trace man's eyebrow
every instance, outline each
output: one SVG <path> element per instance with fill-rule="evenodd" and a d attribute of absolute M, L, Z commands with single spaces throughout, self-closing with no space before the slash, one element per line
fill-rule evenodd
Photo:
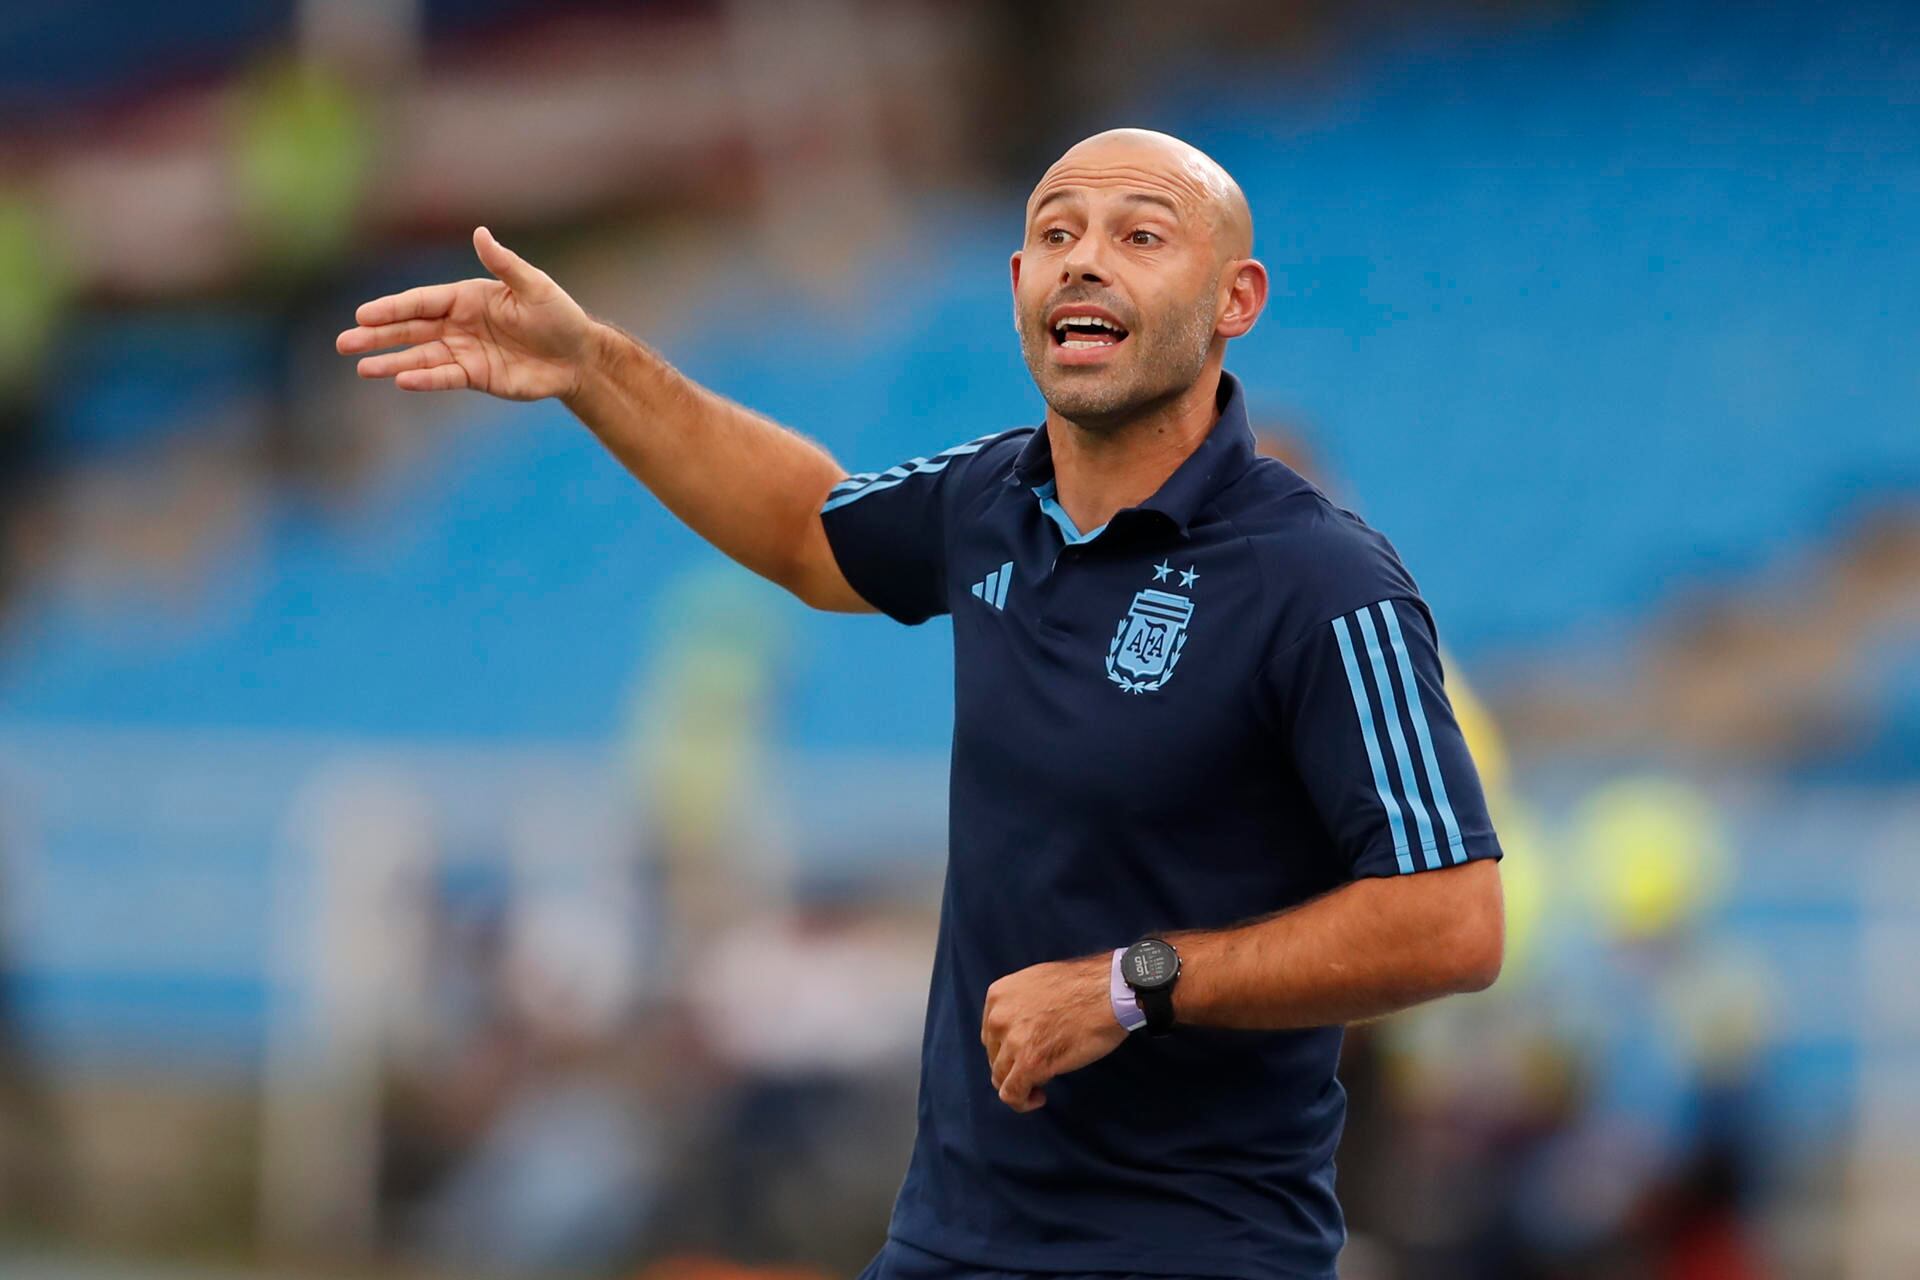
<path fill-rule="evenodd" d="M 1180 213 L 1179 205 L 1170 197 L 1153 192 L 1139 191 L 1129 191 L 1118 197 L 1125 203 L 1145 203 L 1158 205 L 1177 218 Z M 1050 205 L 1063 200 L 1084 199 L 1084 190 L 1072 187 L 1063 187 L 1055 190 L 1043 197 L 1033 208 L 1032 215 L 1036 217 Z"/>
<path fill-rule="evenodd" d="M 1128 192 L 1121 199 L 1131 203 L 1149 203 L 1161 206 L 1177 218 L 1180 212 L 1179 208 L 1175 201 L 1167 197 L 1156 193 L 1142 192 Z"/>
<path fill-rule="evenodd" d="M 1058 201 L 1083 197 L 1083 193 L 1077 189 L 1069 188 L 1058 188 L 1044 197 L 1035 205 L 1031 216 L 1037 216 L 1050 205 Z"/>

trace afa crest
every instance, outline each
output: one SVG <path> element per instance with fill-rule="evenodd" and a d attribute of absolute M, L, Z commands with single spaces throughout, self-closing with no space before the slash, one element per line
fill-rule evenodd
<path fill-rule="evenodd" d="M 1172 675 L 1186 643 L 1187 629 L 1195 609 L 1190 597 L 1147 587 L 1136 593 L 1125 617 L 1120 620 L 1106 656 L 1107 677 L 1128 693 L 1143 693 L 1160 689 Z"/>

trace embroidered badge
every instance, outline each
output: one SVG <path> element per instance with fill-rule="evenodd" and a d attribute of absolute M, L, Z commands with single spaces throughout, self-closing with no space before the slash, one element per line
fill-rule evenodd
<path fill-rule="evenodd" d="M 1138 694 L 1160 689 L 1171 677 L 1185 646 L 1187 629 L 1195 609 L 1192 599 L 1186 596 L 1150 587 L 1137 591 L 1126 614 L 1118 623 L 1106 657 L 1106 675 L 1125 692 Z M 1182 575 L 1186 586 L 1199 576 L 1188 571 Z"/>

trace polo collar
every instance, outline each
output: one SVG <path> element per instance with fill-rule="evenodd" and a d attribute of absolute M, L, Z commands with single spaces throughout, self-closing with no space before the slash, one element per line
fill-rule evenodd
<path fill-rule="evenodd" d="M 1122 509 L 1116 516 L 1132 511 L 1152 511 L 1164 516 L 1184 534 L 1207 500 L 1244 472 L 1255 456 L 1254 439 L 1248 421 L 1241 382 L 1231 374 L 1223 371 L 1216 396 L 1217 420 L 1205 438 L 1154 493 L 1136 507 Z M 1032 490 L 1044 509 L 1055 506 L 1055 481 L 1048 430 L 1043 422 L 1023 446 L 1006 478 L 1008 483 Z M 1079 537 L 1089 541 L 1100 529 Z"/>

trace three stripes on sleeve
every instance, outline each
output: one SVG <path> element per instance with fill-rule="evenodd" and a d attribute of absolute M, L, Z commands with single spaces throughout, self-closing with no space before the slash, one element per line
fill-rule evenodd
<path fill-rule="evenodd" d="M 1414 825 L 1426 869 L 1441 867 L 1443 849 L 1453 863 L 1465 862 L 1467 855 L 1445 785 L 1420 690 L 1393 601 L 1387 599 L 1332 620 L 1372 774 L 1372 781 L 1389 820 L 1399 872 L 1416 870 L 1408 830 L 1408 814 Z M 1381 741 L 1383 726 L 1395 769 L 1390 774 Z M 1403 725 L 1402 709 L 1413 731 L 1410 739 Z M 1424 777 L 1428 793 L 1423 797 L 1420 781 Z"/>
<path fill-rule="evenodd" d="M 994 433 L 960 444 L 929 457 L 919 457 L 880 472 L 856 473 L 834 485 L 821 509 L 822 515 L 865 496 L 895 487 L 914 475 L 936 473 L 944 470 L 954 459 L 975 453 L 993 440 L 1009 432 Z"/>

